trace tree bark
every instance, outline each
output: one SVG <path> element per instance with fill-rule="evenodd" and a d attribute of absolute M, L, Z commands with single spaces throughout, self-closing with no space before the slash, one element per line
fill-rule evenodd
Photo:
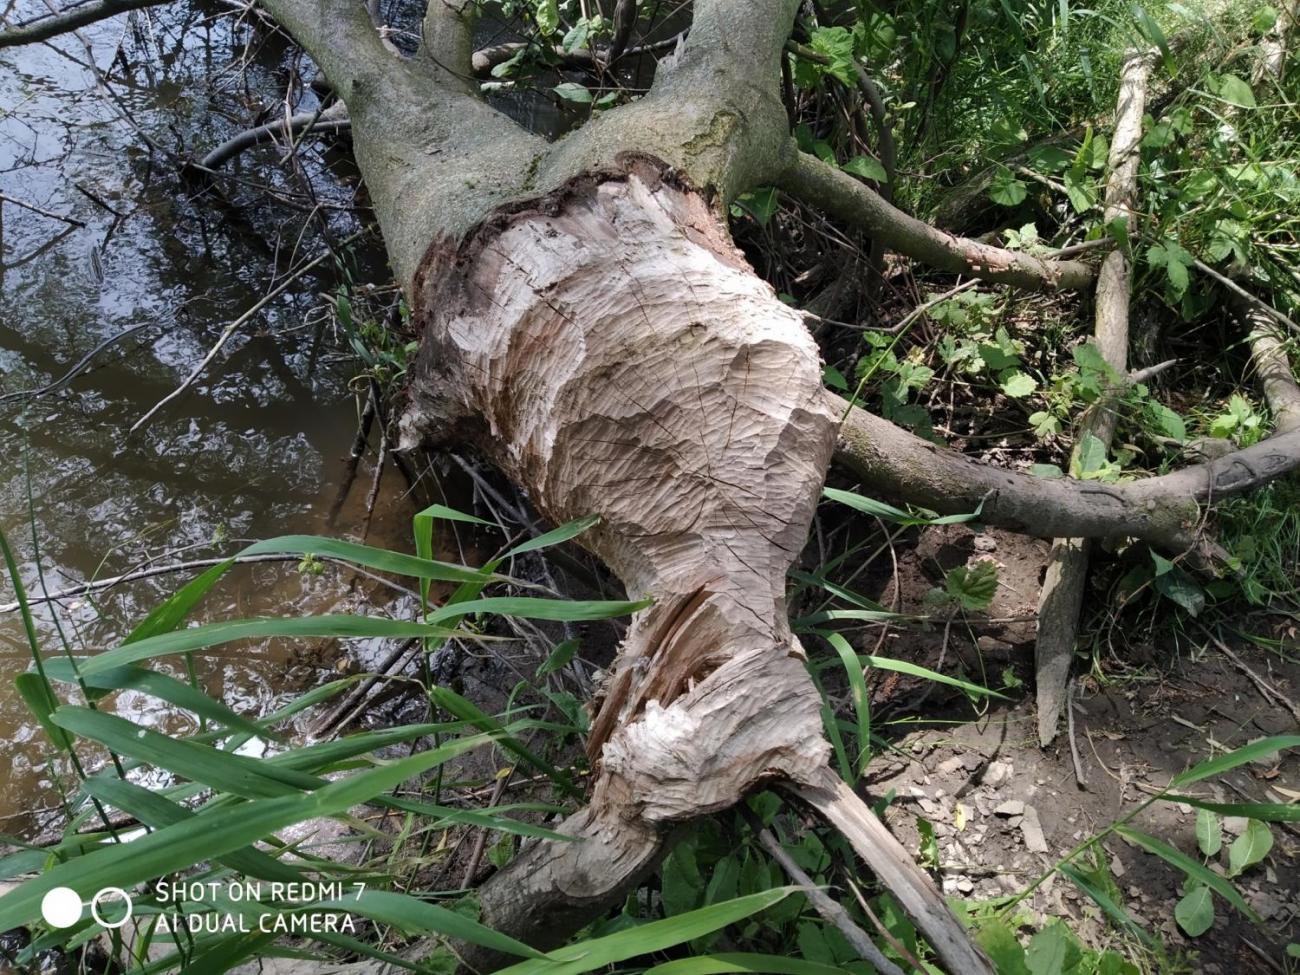
<path fill-rule="evenodd" d="M 1039 742 L 1044 748 L 1055 738 L 1074 652 L 1089 560 L 1089 545 L 1085 538 L 1061 537 L 1054 540 L 1040 594 L 1035 655 Z M 1153 55 L 1144 51 L 1130 51 L 1123 64 L 1114 127 L 1109 154 L 1104 216 L 1107 225 L 1119 218 L 1130 224 L 1134 218 L 1143 116 Z M 1119 377 L 1128 372 L 1129 317 L 1132 277 L 1130 263 L 1123 250 L 1111 250 L 1104 260 L 1097 283 L 1095 315 L 1095 342 L 1103 359 Z M 1109 449 L 1116 427 L 1116 392 L 1109 391 L 1085 414 L 1071 458 L 1071 467 L 1080 463 L 1087 440 L 1091 437 Z"/>

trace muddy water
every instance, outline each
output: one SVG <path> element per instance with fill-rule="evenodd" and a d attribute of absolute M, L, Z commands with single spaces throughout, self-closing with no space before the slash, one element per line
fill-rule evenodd
<path fill-rule="evenodd" d="M 258 110 L 282 113 L 288 62 L 282 49 L 232 25 L 231 17 L 216 5 L 193 11 L 165 7 L 85 29 L 84 44 L 71 36 L 37 47 L 0 51 L 0 193 L 84 224 L 80 227 L 4 202 L 0 264 L 0 396 L 53 384 L 100 342 L 144 326 L 109 348 L 64 387 L 39 399 L 0 401 L 0 523 L 17 552 L 25 585 L 33 595 L 120 573 L 149 560 L 165 563 L 229 553 L 244 539 L 322 530 L 357 420 L 347 381 L 355 368 L 321 310 L 321 296 L 339 281 L 332 265 L 296 285 L 234 337 L 208 373 L 140 433 L 127 429 L 186 376 L 229 322 L 255 302 L 296 258 L 321 251 L 322 223 L 291 207 L 265 205 L 258 189 L 237 181 L 223 183 L 228 203 L 198 200 L 163 152 L 147 149 L 139 131 L 184 155 L 216 145 Z M 17 614 L 3 613 L 0 624 L 0 833 L 33 828 L 30 814 L 52 804 L 50 750 L 13 691 L 13 676 L 29 667 L 30 655 Z M 61 638 L 79 652 L 104 647 L 188 576 L 164 577 L 40 608 L 38 624 L 46 653 L 60 652 Z M 203 608 L 207 617 L 263 614 L 331 603 L 340 589 L 337 575 L 302 576 L 283 566 L 240 570 Z M 261 647 L 201 657 L 204 683 L 246 712 L 260 710 L 287 692 L 288 648 Z M 312 147 L 304 159 L 320 205 L 345 204 L 356 190 L 343 158 Z M 297 197 L 299 184 L 265 151 L 233 168 L 241 179 L 270 182 L 281 195 Z M 138 696 L 116 705 L 132 718 L 179 730 L 185 720 Z M 355 229 L 344 212 L 324 209 L 330 233 L 338 240 Z M 9 19 L 20 22 L 47 9 L 37 0 L 20 0 Z M 98 89 L 89 58 L 110 77 L 113 99 Z M 380 276 L 373 254 L 362 256 L 359 280 Z M 0 583 L 0 604 L 12 601 L 6 576 Z M 296 110 L 314 108 L 309 92 Z"/>

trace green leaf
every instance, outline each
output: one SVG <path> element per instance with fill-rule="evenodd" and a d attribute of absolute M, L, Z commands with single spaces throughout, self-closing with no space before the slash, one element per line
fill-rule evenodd
<path fill-rule="evenodd" d="M 89 675 L 79 674 L 72 664 L 82 667 L 92 658 L 65 658 L 47 661 L 47 672 L 51 679 L 66 683 L 83 683 L 90 689 L 105 692 L 124 689 L 133 689 L 152 696 L 206 720 L 260 737 L 278 738 L 255 721 L 245 718 L 191 685 L 162 672 L 135 666 L 127 666 Z"/>
<path fill-rule="evenodd" d="M 988 195 L 992 201 L 1004 206 L 1017 206 L 1027 198 L 1027 188 L 1026 184 L 1005 167 L 999 165 L 989 185 Z"/>
<path fill-rule="evenodd" d="M 1230 74 L 1222 75 L 1219 82 L 1218 93 L 1223 100 L 1244 109 L 1254 109 L 1257 104 L 1250 85 L 1238 76 Z"/>
<path fill-rule="evenodd" d="M 879 183 L 887 183 L 887 174 L 882 164 L 875 159 L 864 155 L 858 155 L 840 167 L 845 171 L 871 181 Z"/>
<path fill-rule="evenodd" d="M 512 548 L 507 554 L 513 556 L 550 547 L 568 541 L 581 535 L 599 523 L 601 519 L 599 515 L 590 515 L 572 521 L 526 541 Z"/>
<path fill-rule="evenodd" d="M 1232 884 L 1222 877 L 1164 842 L 1121 823 L 1115 827 L 1116 832 L 1140 847 L 1160 857 L 1186 874 L 1193 880 L 1207 886 L 1256 923 L 1261 923 L 1259 916 L 1240 895 Z"/>
<path fill-rule="evenodd" d="M 1021 398 L 1031 395 L 1037 388 L 1037 383 L 1035 379 L 1027 374 L 1020 371 L 1016 371 L 1004 376 L 999 386 L 1005 394 L 1013 398 Z"/>
<path fill-rule="evenodd" d="M 1211 892 L 1206 886 L 1197 885 L 1181 898 L 1175 907 L 1174 914 L 1177 924 L 1189 937 L 1197 937 L 1211 928 L 1214 918 L 1214 911 Z"/>
<path fill-rule="evenodd" d="M 1077 941 L 1066 926 L 1057 919 L 1049 923 L 1032 938 L 1026 951 L 1026 964 L 1031 975 L 1060 975 L 1074 971 L 1082 957 Z"/>
<path fill-rule="evenodd" d="M 158 634 L 172 631 L 179 627 L 194 606 L 235 563 L 233 558 L 208 569 L 157 606 L 130 633 L 123 642 L 130 643 Z"/>
<path fill-rule="evenodd" d="M 590 104 L 593 100 L 593 96 L 590 90 L 584 85 L 574 82 L 564 82 L 555 86 L 553 90 L 558 96 L 567 101 L 579 104 Z"/>
<path fill-rule="evenodd" d="M 1150 554 L 1155 565 L 1154 585 L 1159 593 L 1179 605 L 1195 618 L 1205 607 L 1206 598 L 1203 588 L 1182 568 L 1152 551 Z"/>
<path fill-rule="evenodd" d="M 1203 854 L 1208 858 L 1212 858 L 1218 854 L 1222 846 L 1222 832 L 1219 817 L 1209 810 L 1205 809 L 1198 809 L 1195 829 L 1198 846 Z"/>
<path fill-rule="evenodd" d="M 558 0 L 537 0 L 535 12 L 535 18 L 539 31 L 546 36 L 553 34 L 559 26 Z"/>
<path fill-rule="evenodd" d="M 705 884 L 697 864 L 695 842 L 687 841 L 677 845 L 664 863 L 661 872 L 661 896 L 664 914 L 669 917 L 684 915 L 701 905 Z"/>
<path fill-rule="evenodd" d="M 1154 941 L 1114 898 L 1097 883 L 1082 871 L 1067 863 L 1063 863 L 1057 868 L 1077 886 L 1119 927 L 1140 941 L 1150 946 Z"/>
<path fill-rule="evenodd" d="M 1031 975 L 1025 960 L 1025 951 L 1013 931 L 1000 921 L 993 921 L 980 925 L 975 938 L 994 963 L 999 975 Z"/>
<path fill-rule="evenodd" d="M 574 639 L 564 641 L 556 646 L 545 662 L 539 666 L 535 675 L 540 678 L 556 672 L 567 666 L 574 657 L 579 645 L 579 640 Z"/>
<path fill-rule="evenodd" d="M 1079 477 L 1094 473 L 1104 469 L 1107 463 L 1107 448 L 1105 443 L 1092 433 L 1085 433 L 1077 448 L 1073 473 Z"/>
<path fill-rule="evenodd" d="M 1246 830 L 1229 846 L 1229 876 L 1236 876 L 1263 860 L 1271 849 L 1273 844 L 1273 838 L 1270 828 L 1264 823 L 1253 819 L 1248 820 Z"/>
<path fill-rule="evenodd" d="M 782 887 L 708 906 L 686 914 L 637 926 L 608 936 L 590 939 L 550 952 L 547 960 L 526 961 L 500 970 L 497 975 L 581 975 L 613 964 L 685 943 L 741 920 L 777 904 L 799 888 Z"/>
<path fill-rule="evenodd" d="M 482 570 L 423 558 L 366 545 L 318 536 L 304 535 L 285 535 L 255 543 L 242 550 L 238 555 L 279 554 L 312 555 L 330 558 L 381 571 L 415 578 L 454 582 L 486 582 L 497 578 Z"/>
<path fill-rule="evenodd" d="M 1032 464 L 1029 470 L 1031 475 L 1045 479 L 1059 479 L 1065 477 L 1064 473 L 1058 465 L 1052 464 L 1040 464 Z"/>
<path fill-rule="evenodd" d="M 1149 416 L 1156 427 L 1162 434 L 1180 443 L 1186 443 L 1187 433 L 1185 422 L 1176 412 L 1160 403 L 1152 400 L 1147 403 L 1146 408 Z"/>
<path fill-rule="evenodd" d="M 1193 797 L 1174 794 L 1164 794 L 1163 799 L 1226 816 L 1236 816 L 1261 820 L 1267 822 L 1300 822 L 1300 805 L 1281 803 L 1222 803 L 1210 802 Z"/>
<path fill-rule="evenodd" d="M 960 566 L 949 571 L 945 577 L 945 590 L 967 611 L 982 611 L 987 609 L 997 591 L 998 579 L 997 563 L 989 559 L 983 559 L 968 567 Z"/>
<path fill-rule="evenodd" d="M 359 894 L 316 903 L 292 910 L 293 915 L 338 912 L 355 913 L 394 927 L 409 935 L 437 934 L 489 948 L 501 952 L 529 958 L 544 959 L 544 955 L 525 944 L 493 930 L 461 913 L 423 901 L 402 893 L 368 889 Z"/>
<path fill-rule="evenodd" d="M 1264 34 L 1271 30 L 1276 24 L 1278 20 L 1278 12 L 1273 6 L 1265 6 L 1257 10 L 1252 20 L 1252 27 L 1255 33 Z"/>

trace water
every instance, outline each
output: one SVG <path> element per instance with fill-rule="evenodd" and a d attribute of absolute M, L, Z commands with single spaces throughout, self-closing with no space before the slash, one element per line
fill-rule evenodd
<path fill-rule="evenodd" d="M 290 532 L 323 532 L 357 420 L 348 381 L 356 369 L 320 298 L 340 280 L 331 261 L 298 283 L 232 338 L 209 372 L 142 431 L 128 436 L 129 427 L 187 376 L 227 325 L 276 283 L 275 274 L 322 250 L 324 227 L 338 240 L 356 228 L 345 211 L 357 189 L 345 155 L 311 140 L 305 142 L 302 165 L 316 196 L 308 201 L 290 166 L 277 165 L 269 148 L 230 167 L 237 177 L 200 199 L 163 152 L 148 150 L 136 126 L 167 150 L 200 155 L 245 124 L 253 112 L 282 113 L 286 86 L 302 91 L 281 41 L 237 27 L 222 7 L 159 8 L 84 29 L 91 53 L 73 36 L 39 46 L 0 51 L 0 193 L 85 224 L 79 227 L 4 202 L 0 276 L 0 394 L 42 387 L 58 379 L 98 343 L 141 324 L 146 327 L 108 348 L 62 390 L 37 400 L 0 402 L 0 525 L 17 551 L 27 590 L 40 594 L 33 527 L 49 591 L 122 572 L 150 559 L 163 563 L 228 553 L 242 540 Z M 10 771 L 0 798 L 0 833 L 41 825 L 40 809 L 53 804 L 48 744 L 13 691 L 13 677 L 29 667 L 30 656 L 17 613 L 0 614 L 0 768 Z M 295 687 L 318 682 L 336 651 L 271 646 L 205 655 L 199 660 L 205 684 L 245 713 L 261 710 Z M 240 569 L 203 607 L 205 618 L 320 609 L 343 598 L 338 575 L 301 576 L 289 565 Z M 57 617 L 77 653 L 104 647 L 189 576 L 165 576 L 95 597 L 65 600 Z M 138 695 L 124 695 L 116 707 L 135 720 L 182 732 L 188 720 Z M 38 614 L 47 653 L 60 651 L 54 616 L 47 605 Z M 359 484 L 338 530 L 357 529 L 367 484 Z M 384 280 L 373 250 L 361 253 L 358 280 Z M 39 0 L 20 0 L 10 17 L 19 22 L 46 9 Z M 117 97 L 107 98 L 84 63 L 92 55 Z M 371 538 L 397 528 L 403 516 L 387 509 Z M 295 205 L 271 204 L 252 182 L 263 183 Z M 295 110 L 311 110 L 316 102 L 307 90 Z M 403 487 L 391 469 L 385 479 L 393 493 Z M 0 603 L 13 599 L 5 577 Z"/>

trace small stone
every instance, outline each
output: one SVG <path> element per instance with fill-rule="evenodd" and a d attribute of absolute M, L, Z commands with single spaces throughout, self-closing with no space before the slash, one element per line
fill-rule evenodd
<path fill-rule="evenodd" d="M 1010 778 L 1013 770 L 1008 762 L 996 761 L 989 764 L 982 779 L 982 785 L 993 788 L 998 786 Z"/>
<path fill-rule="evenodd" d="M 1039 853 L 1048 853 L 1048 845 L 1039 821 L 1036 810 L 1031 806 L 1025 808 L 1023 817 L 1020 826 L 1026 847 L 1030 852 Z"/>
<path fill-rule="evenodd" d="M 961 770 L 964 766 L 964 761 L 962 756 L 953 756 L 940 763 L 937 767 L 938 772 L 945 775 L 952 775 Z"/>
<path fill-rule="evenodd" d="M 988 553 L 996 551 L 997 547 L 997 543 L 996 539 L 989 535 L 981 533 L 976 535 L 973 540 L 974 549 L 978 552 Z"/>
<path fill-rule="evenodd" d="M 1025 805 L 1023 801 L 1019 800 L 1006 800 L 994 808 L 993 813 L 998 816 L 1006 817 L 1019 816 L 1025 814 Z"/>
<path fill-rule="evenodd" d="M 1113 855 L 1110 859 L 1110 867 L 1112 874 L 1116 877 L 1122 877 L 1126 871 L 1122 861 L 1117 855 Z"/>
<path fill-rule="evenodd" d="M 1247 827 L 1248 821 L 1247 817 L 1228 816 L 1223 818 L 1223 825 L 1224 831 L 1235 836 L 1244 833 Z"/>
<path fill-rule="evenodd" d="M 962 877 L 957 879 L 956 886 L 958 891 L 964 894 L 969 894 L 973 892 L 974 888 L 974 883 L 969 877 Z"/>
<path fill-rule="evenodd" d="M 977 645 L 982 652 L 986 654 L 1004 654 L 1009 652 L 1013 649 L 1012 644 L 988 635 L 982 635 L 977 638 Z"/>

